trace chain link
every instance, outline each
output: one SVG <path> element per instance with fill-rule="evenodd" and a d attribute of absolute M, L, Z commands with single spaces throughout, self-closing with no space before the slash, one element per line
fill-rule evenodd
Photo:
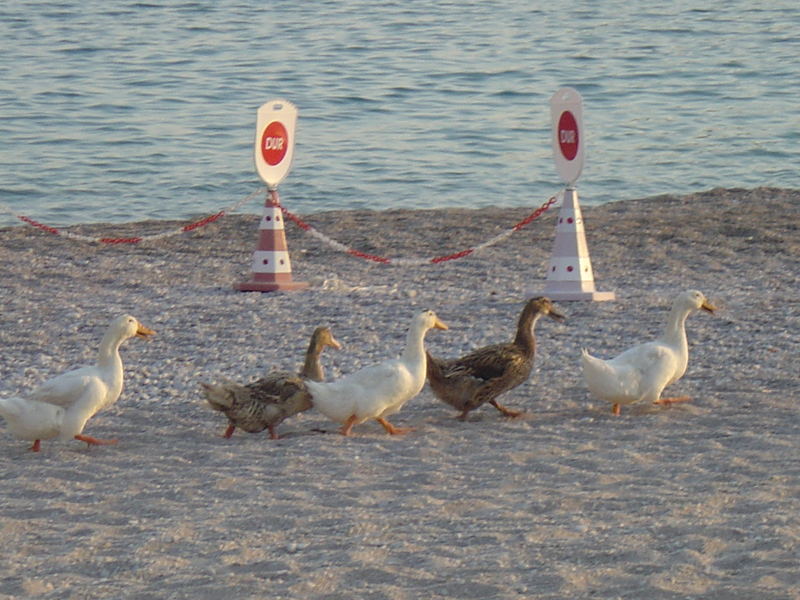
<path fill-rule="evenodd" d="M 382 264 L 392 264 L 406 266 L 419 266 L 429 264 L 439 264 L 477 254 L 486 249 L 506 239 L 526 226 L 545 212 L 563 195 L 563 190 L 551 197 L 541 206 L 509 229 L 472 248 L 466 249 L 447 255 L 430 258 L 388 258 L 363 252 L 349 247 L 324 234 L 291 212 L 278 202 L 278 206 L 284 215 L 309 234 L 336 250 L 366 260 Z M 133 244 L 162 239 L 195 230 L 214 222 L 239 208 L 265 192 L 263 187 L 235 203 L 194 223 L 153 235 L 133 237 L 92 237 L 82 235 L 43 224 L 27 216 L 17 214 L 5 204 L 0 203 L 0 210 L 9 214 L 31 226 L 51 234 L 77 241 L 112 245 Z"/>
<path fill-rule="evenodd" d="M 476 254 L 506 239 L 546 212 L 563 194 L 563 190 L 551 197 L 529 215 L 509 229 L 480 244 L 474 248 L 470 248 L 448 255 L 430 258 L 389 258 L 366 253 L 349 247 L 324 234 L 278 203 L 279 207 L 283 214 L 300 228 L 334 249 L 353 256 L 381 264 L 392 264 L 406 266 L 419 266 L 429 264 L 438 264 Z"/>
<path fill-rule="evenodd" d="M 264 192 L 264 188 L 261 188 L 241 200 L 219 211 L 196 222 L 168 231 L 152 235 L 135 237 L 94 237 L 86 236 L 43 224 L 27 216 L 19 215 L 9 207 L 0 202 L 0 211 L 4 212 L 33 227 L 54 235 L 58 235 L 72 240 L 91 243 L 98 243 L 112 245 L 135 244 L 147 241 L 158 240 L 188 232 L 200 228 L 216 221 L 226 215 L 237 210 L 242 206 Z"/>

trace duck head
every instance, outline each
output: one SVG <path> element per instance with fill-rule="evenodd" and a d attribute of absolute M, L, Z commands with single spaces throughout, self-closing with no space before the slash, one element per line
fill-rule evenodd
<path fill-rule="evenodd" d="M 143 325 L 135 318 L 129 315 L 122 315 L 114 320 L 111 325 L 110 330 L 119 336 L 122 340 L 134 337 L 146 338 L 155 334 L 155 331 Z"/>
<path fill-rule="evenodd" d="M 565 316 L 557 309 L 549 298 L 543 297 L 536 297 L 529 300 L 526 306 L 531 315 L 535 315 L 536 314 L 545 315 L 560 323 L 565 321 Z"/>
<path fill-rule="evenodd" d="M 321 326 L 316 328 L 312 335 L 314 346 L 319 348 L 330 347 L 340 350 L 342 347 L 340 343 L 334 338 L 329 327 Z"/>
<path fill-rule="evenodd" d="M 426 310 L 415 316 L 415 324 L 416 324 L 422 327 L 426 330 L 433 329 L 448 330 L 448 326 L 438 318 L 434 311 L 430 310 Z"/>
<path fill-rule="evenodd" d="M 712 314 L 717 308 L 709 302 L 702 292 L 695 290 L 689 290 L 679 295 L 673 304 L 692 311 L 703 310 Z"/>

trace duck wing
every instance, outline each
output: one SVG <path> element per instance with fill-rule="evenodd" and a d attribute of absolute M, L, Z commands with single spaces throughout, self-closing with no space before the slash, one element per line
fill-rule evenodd
<path fill-rule="evenodd" d="M 303 378 L 297 374 L 286 371 L 277 371 L 269 374 L 255 381 L 242 386 L 248 390 L 250 397 L 256 399 L 260 402 L 269 403 L 279 402 L 289 397 L 299 390 L 305 388 L 305 384 Z"/>
<path fill-rule="evenodd" d="M 533 364 L 533 357 L 529 356 L 514 344 L 495 344 L 478 349 L 460 358 L 447 361 L 436 361 L 428 370 L 431 387 L 437 397 L 460 410 L 471 410 L 524 382 L 529 377 Z"/>
<path fill-rule="evenodd" d="M 230 382 L 216 385 L 201 383 L 204 396 L 212 408 L 226 415 L 231 423 L 247 432 L 256 433 L 277 424 L 287 417 L 307 409 L 311 407 L 311 400 L 302 378 L 292 373 L 273 373 L 266 377 L 245 385 Z"/>
<path fill-rule="evenodd" d="M 321 382 L 307 381 L 306 384 L 312 396 L 314 406 L 327 417 L 336 422 L 343 422 L 354 415 L 361 421 L 379 416 L 389 407 L 406 400 L 420 391 L 411 389 L 411 376 L 398 360 L 394 359 L 364 368 L 331 382 Z"/>
<path fill-rule="evenodd" d="M 666 345 L 657 341 L 653 341 L 627 351 L 615 358 L 613 362 L 633 369 L 640 376 L 639 387 L 640 398 L 648 402 L 655 402 L 660 396 L 664 388 L 676 379 L 676 373 L 679 367 L 677 354 Z"/>
<path fill-rule="evenodd" d="M 76 402 L 86 393 L 87 389 L 95 385 L 99 379 L 99 375 L 94 367 L 84 367 L 75 370 L 69 371 L 47 380 L 34 389 L 27 397 L 28 399 L 51 404 L 67 408 Z"/>
<path fill-rule="evenodd" d="M 468 373 L 472 376 L 485 381 L 504 377 L 511 373 L 529 375 L 532 365 L 532 360 L 514 344 L 495 344 L 478 349 L 458 359 L 452 361 L 451 368 L 455 371 Z"/>
<path fill-rule="evenodd" d="M 267 409 L 267 405 L 274 405 L 269 410 L 273 413 L 280 413 L 283 418 L 312 408 L 311 399 L 304 379 L 300 376 L 290 372 L 280 372 L 268 376 L 250 384 L 247 387 L 253 400 Z"/>
<path fill-rule="evenodd" d="M 593 356 L 584 350 L 582 356 L 582 363 L 584 378 L 590 391 L 596 398 L 615 403 L 629 403 L 638 400 L 640 393 L 641 373 L 628 364 L 622 363 L 616 363 L 612 360 L 604 360 Z"/>
<path fill-rule="evenodd" d="M 652 402 L 657 400 L 666 385 L 670 382 L 675 370 L 675 354 L 660 344 L 653 342 L 633 347 L 608 361 L 594 357 L 584 350 L 582 357 L 584 375 L 589 389 L 596 397 L 618 403 L 629 403 L 644 400 Z"/>

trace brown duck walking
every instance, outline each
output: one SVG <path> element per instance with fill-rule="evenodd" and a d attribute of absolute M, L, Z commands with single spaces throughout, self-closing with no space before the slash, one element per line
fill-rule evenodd
<path fill-rule="evenodd" d="M 204 396 L 212 408 L 228 416 L 229 424 L 223 436 L 229 439 L 237 427 L 250 433 L 258 433 L 268 428 L 271 439 L 278 439 L 274 428 L 288 417 L 311 408 L 311 397 L 306 388 L 305 380 L 323 381 L 324 373 L 320 361 L 320 355 L 326 346 L 341 349 L 340 345 L 333 337 L 329 327 L 318 327 L 313 333 L 306 354 L 304 365 L 299 374 L 280 371 L 271 373 L 256 381 L 245 385 L 233 383 L 227 383 L 215 385 L 201 383 Z"/>
<path fill-rule="evenodd" d="M 427 376 L 435 397 L 461 411 L 459 418 L 464 420 L 470 411 L 488 402 L 506 416 L 516 417 L 524 413 L 508 409 L 495 399 L 503 393 L 527 381 L 533 366 L 535 350 L 534 326 L 542 314 L 562 323 L 564 317 L 547 298 L 537 297 L 528 301 L 520 314 L 515 339 L 510 343 L 490 345 L 476 350 L 458 359 L 444 360 L 438 359 L 427 353 Z"/>

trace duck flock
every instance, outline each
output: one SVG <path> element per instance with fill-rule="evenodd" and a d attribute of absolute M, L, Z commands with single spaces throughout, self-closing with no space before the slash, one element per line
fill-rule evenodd
<path fill-rule="evenodd" d="M 449 329 L 431 309 L 415 315 L 409 326 L 405 348 L 400 356 L 361 369 L 333 381 L 326 381 L 320 358 L 325 347 L 341 348 L 328 327 L 319 327 L 313 332 L 301 372 L 272 372 L 252 383 L 200 383 L 201 392 L 210 407 L 227 417 L 226 437 L 231 437 L 237 428 L 250 433 L 268 431 L 272 439 L 279 438 L 276 428 L 283 420 L 312 407 L 340 426 L 342 435 L 351 435 L 353 427 L 374 418 L 391 435 L 401 435 L 412 429 L 395 427 L 387 420 L 421 391 L 427 379 L 436 398 L 458 410 L 461 420 L 485 403 L 492 405 L 506 417 L 515 418 L 524 413 L 500 405 L 497 397 L 527 381 L 533 367 L 536 343 L 533 329 L 542 315 L 563 323 L 565 317 L 548 298 L 538 297 L 528 300 L 520 313 L 513 341 L 481 347 L 459 358 L 434 357 L 424 349 L 424 338 L 430 329 Z M 147 338 L 156 333 L 128 314 L 113 320 L 101 340 L 96 364 L 65 372 L 48 380 L 24 396 L 0 398 L 0 415 L 5 419 L 8 431 L 15 437 L 33 442 L 30 450 L 39 452 L 42 440 L 79 440 L 91 445 L 117 444 L 117 439 L 100 439 L 83 434 L 88 419 L 117 402 L 123 387 L 123 366 L 119 351 L 121 344 L 132 337 Z M 660 404 L 688 401 L 688 397 L 661 398 L 664 389 L 684 375 L 688 364 L 688 346 L 684 323 L 690 314 L 702 310 L 713 313 L 715 308 L 700 291 L 690 290 L 676 296 L 661 337 L 633 347 L 606 361 L 582 351 L 583 376 L 588 390 L 596 398 L 610 403 L 614 415 L 620 415 L 621 406 L 641 402 Z"/>

